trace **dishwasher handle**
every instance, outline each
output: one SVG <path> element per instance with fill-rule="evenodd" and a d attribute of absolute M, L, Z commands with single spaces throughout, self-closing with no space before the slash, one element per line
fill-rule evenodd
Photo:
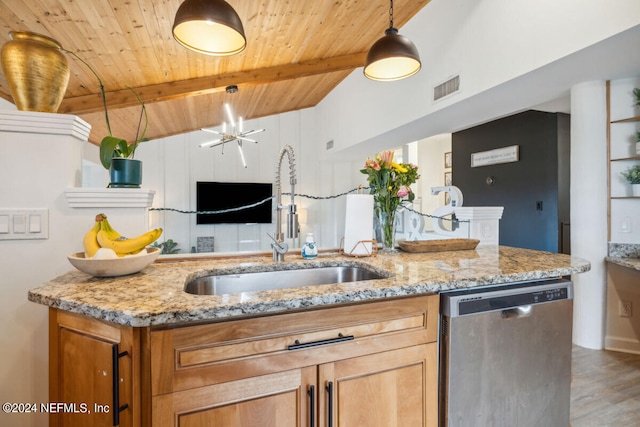
<path fill-rule="evenodd" d="M 533 311 L 533 305 L 526 305 L 508 309 L 502 310 L 501 317 L 505 319 L 518 318 L 522 318 L 527 317 L 531 315 Z"/>

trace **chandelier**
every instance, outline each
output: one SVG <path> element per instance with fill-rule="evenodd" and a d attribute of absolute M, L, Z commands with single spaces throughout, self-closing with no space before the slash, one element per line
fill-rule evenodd
<path fill-rule="evenodd" d="M 243 124 L 242 117 L 239 117 L 236 125 L 236 121 L 234 121 L 230 106 L 226 102 L 225 108 L 229 122 L 229 131 L 227 131 L 227 123 L 223 121 L 222 132 L 216 130 L 203 128 L 201 130 L 205 132 L 212 133 L 220 137 L 218 139 L 200 144 L 200 147 L 211 147 L 222 146 L 222 154 L 224 154 L 224 144 L 231 142 L 236 141 L 243 165 L 246 169 L 247 166 L 243 151 L 243 142 L 259 143 L 257 142 L 259 141 L 246 137 L 265 131 L 265 129 L 261 129 L 246 131 L 243 130 Z"/>

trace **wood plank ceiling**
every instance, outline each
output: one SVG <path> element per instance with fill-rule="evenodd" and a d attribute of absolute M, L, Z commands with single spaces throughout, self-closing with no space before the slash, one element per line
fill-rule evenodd
<path fill-rule="evenodd" d="M 388 28 L 389 0 L 226 0 L 235 8 L 243 22 L 248 46 L 241 54 L 228 57 L 214 57 L 191 52 L 177 43 L 171 33 L 175 13 L 183 0 L 0 0 L 0 45 L 9 40 L 9 31 L 30 31 L 50 36 L 60 42 L 63 47 L 78 54 L 98 72 L 106 89 L 113 135 L 133 141 L 140 112 L 139 104 L 127 87 L 134 88 L 146 103 L 149 117 L 148 138 L 153 139 L 219 125 L 224 121 L 223 103 L 229 102 L 235 112 L 246 120 L 315 106 L 354 69 L 363 66 L 368 49 Z M 92 125 L 91 142 L 98 143 L 107 133 L 97 80 L 83 64 L 69 56 L 71 76 L 64 100 L 57 112 L 78 115 Z M 399 29 L 430 0 L 394 0 L 394 23 Z M 0 74 L 0 97 L 12 102 L 5 75 Z M 237 84 L 239 92 L 227 95 L 225 87 Z"/>

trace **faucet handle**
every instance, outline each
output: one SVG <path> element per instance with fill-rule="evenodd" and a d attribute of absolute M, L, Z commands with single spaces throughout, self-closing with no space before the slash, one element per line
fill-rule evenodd
<path fill-rule="evenodd" d="M 265 233 L 272 239 L 273 243 L 272 242 L 271 246 L 275 251 L 281 254 L 287 253 L 288 249 L 288 244 L 285 242 L 278 242 L 278 241 L 274 236 L 269 233 Z"/>
<path fill-rule="evenodd" d="M 272 234 L 266 233 L 274 242 L 270 244 L 273 250 L 273 261 L 277 263 L 284 261 L 284 257 L 288 250 L 288 246 L 286 242 L 278 242 L 276 238 Z"/>
<path fill-rule="evenodd" d="M 279 243 L 275 237 L 273 237 L 275 236 L 269 233 L 266 233 L 271 239 L 275 244 L 279 244 Z"/>
<path fill-rule="evenodd" d="M 278 253 L 282 255 L 284 255 L 288 250 L 288 244 L 284 242 L 280 242 L 282 243 L 272 243 L 271 245 L 274 250 Z"/>

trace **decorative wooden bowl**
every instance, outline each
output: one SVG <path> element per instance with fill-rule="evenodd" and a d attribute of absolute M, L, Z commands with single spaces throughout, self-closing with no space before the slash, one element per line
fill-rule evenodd
<path fill-rule="evenodd" d="M 397 242 L 400 249 L 407 252 L 432 252 L 447 251 L 468 250 L 472 250 L 476 248 L 480 241 L 477 239 L 454 238 L 450 239 L 425 240 L 405 241 Z"/>

